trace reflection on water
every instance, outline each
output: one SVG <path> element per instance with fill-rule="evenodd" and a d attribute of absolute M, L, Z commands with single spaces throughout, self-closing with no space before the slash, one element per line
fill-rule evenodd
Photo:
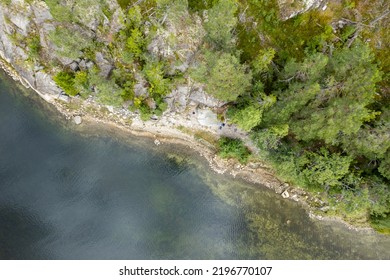
<path fill-rule="evenodd" d="M 380 258 L 389 258 L 390 239 L 374 234 L 356 234 L 341 226 L 311 221 L 301 208 L 292 202 L 283 200 L 268 190 L 212 173 L 202 159 L 181 147 L 155 146 L 151 140 L 119 136 L 115 140 L 110 133 L 100 128 L 99 136 L 83 136 L 58 124 L 60 118 L 49 112 L 43 103 L 22 96 L 22 92 L 6 79 L 1 78 L 0 88 L 0 259 L 245 259 Z"/>

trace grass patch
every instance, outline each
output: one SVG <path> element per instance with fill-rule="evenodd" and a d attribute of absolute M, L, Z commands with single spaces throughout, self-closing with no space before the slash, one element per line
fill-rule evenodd
<path fill-rule="evenodd" d="M 219 146 L 218 145 L 218 139 L 212 134 L 206 131 L 205 131 L 198 130 L 194 132 L 194 138 L 197 140 L 203 140 L 215 147 Z"/>
<path fill-rule="evenodd" d="M 383 234 L 390 235 L 390 215 L 389 215 L 385 218 L 371 220 L 371 226 L 377 231 Z"/>

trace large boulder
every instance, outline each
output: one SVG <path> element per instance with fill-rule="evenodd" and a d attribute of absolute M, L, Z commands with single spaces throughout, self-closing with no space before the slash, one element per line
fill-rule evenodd
<path fill-rule="evenodd" d="M 51 77 L 51 76 L 46 73 L 42 71 L 39 71 L 35 73 L 35 88 L 39 91 L 45 93 L 50 94 L 54 96 L 59 96 L 61 93 L 61 91 L 55 83 Z"/>
<path fill-rule="evenodd" d="M 51 21 L 53 18 L 48 7 L 44 1 L 35 1 L 33 6 L 32 4 L 31 6 L 34 16 L 32 19 L 33 19 L 35 23 L 39 26 L 48 21 Z"/>
<path fill-rule="evenodd" d="M 310 9 L 321 7 L 319 6 L 324 3 L 325 5 L 326 0 L 278 0 L 278 3 L 280 11 L 280 15 L 283 20 L 286 20 L 306 11 Z"/>
<path fill-rule="evenodd" d="M 169 107 L 172 111 L 183 111 L 186 109 L 191 89 L 190 87 L 182 85 L 183 86 L 179 86 L 168 95 L 165 99 Z"/>
<path fill-rule="evenodd" d="M 209 109 L 198 109 L 197 112 L 196 117 L 197 115 L 197 120 L 201 125 L 212 128 L 217 128 L 220 126 L 220 122 L 218 121 L 217 114 L 215 113 Z"/>

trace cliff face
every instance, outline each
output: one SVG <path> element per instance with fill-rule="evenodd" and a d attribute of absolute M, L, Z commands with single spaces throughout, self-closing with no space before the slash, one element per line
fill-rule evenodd
<path fill-rule="evenodd" d="M 0 57 L 14 68 L 21 78 L 22 78 L 31 86 L 42 92 L 49 98 L 52 96 L 59 96 L 61 92 L 39 61 L 31 58 L 29 54 L 32 41 L 36 37 L 45 52 L 50 53 L 52 49 L 48 40 L 48 31 L 55 29 L 52 21 L 52 17 L 47 6 L 41 1 L 35 1 L 30 4 L 23 0 L 12 0 L 7 5 L 4 1 L 0 3 Z"/>
<path fill-rule="evenodd" d="M 30 86 L 44 94 L 45 98 L 59 98 L 65 101 L 69 99 L 63 88 L 59 88 L 53 80 L 54 75 L 62 71 L 90 73 L 97 71 L 100 77 L 111 81 L 99 86 L 92 82 L 84 88 L 76 87 L 79 92 L 84 92 L 84 96 L 93 95 L 107 90 L 118 96 L 123 93 L 123 88 L 128 89 L 127 80 L 131 87 L 129 95 L 137 97 L 124 105 L 142 102 L 152 110 L 159 109 L 152 91 L 163 78 L 158 71 L 164 71 L 163 76 L 169 76 L 171 80 L 181 75 L 187 75 L 191 66 L 197 67 L 199 48 L 204 42 L 205 35 L 204 24 L 207 20 L 207 14 L 199 15 L 189 14 L 187 8 L 183 10 L 180 3 L 186 1 L 175 1 L 171 8 L 167 8 L 165 13 L 156 17 L 157 12 L 142 11 L 142 16 L 146 17 L 141 26 L 129 22 L 133 20 L 130 15 L 126 15 L 127 11 L 121 8 L 116 0 L 95 1 L 91 0 L 78 1 L 0 0 L 0 58 L 12 66 L 21 78 Z M 215 98 L 206 91 L 205 85 L 187 77 L 187 81 L 174 82 L 174 87 L 164 94 L 164 100 L 171 111 L 184 111 L 188 106 L 197 105 L 214 108 L 223 106 L 226 102 Z M 323 1 L 292 1 L 278 0 L 282 18 L 289 18 L 312 7 L 317 7 Z M 147 61 L 163 61 L 164 65 L 150 63 L 150 71 L 137 65 L 137 58 L 133 54 L 129 61 L 125 50 L 137 51 L 137 46 L 131 49 L 129 39 L 140 45 L 144 45 L 142 50 L 148 57 Z M 125 33 L 123 43 L 117 43 L 121 33 Z M 139 38 L 133 38 L 134 30 L 140 33 Z M 116 77 L 114 84 L 113 79 L 114 74 L 125 78 Z M 115 100 L 110 100 L 111 103 L 120 104 Z"/>
<path fill-rule="evenodd" d="M 96 5 L 93 1 L 87 1 L 90 5 L 82 7 L 77 6 L 74 12 L 78 17 L 77 22 L 63 22 L 53 18 L 51 10 L 45 1 L 3 0 L 0 4 L 0 58 L 11 66 L 25 83 L 42 93 L 46 99 L 57 98 L 67 100 L 65 93 L 56 84 L 53 80 L 53 74 L 61 68 L 67 68 L 75 70 L 79 69 L 79 63 L 86 69 L 98 63 L 101 68 L 102 73 L 111 71 L 112 63 L 108 62 L 100 51 L 96 53 L 96 62 L 72 58 L 62 54 L 62 46 L 54 44 L 52 36 L 54 32 L 59 29 L 68 30 L 88 39 L 97 38 L 102 42 L 107 41 L 98 29 L 99 24 L 109 27 L 111 32 L 117 32 L 120 27 L 118 16 L 122 12 L 116 1 L 104 1 L 106 8 L 113 15 L 111 21 L 102 16 L 100 5 Z M 82 10 L 77 15 L 77 9 Z M 60 14 L 61 10 L 56 12 Z"/>

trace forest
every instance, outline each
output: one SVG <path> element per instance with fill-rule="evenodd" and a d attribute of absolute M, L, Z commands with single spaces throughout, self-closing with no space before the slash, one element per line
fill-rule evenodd
<path fill-rule="evenodd" d="M 244 163 L 258 158 L 270 164 L 279 178 L 319 196 L 330 204 L 325 211 L 330 215 L 343 216 L 345 220 L 357 225 L 369 223 L 381 233 L 390 233 L 390 112 L 389 72 L 390 62 L 389 2 L 385 0 L 347 0 L 321 1 L 320 6 L 305 10 L 299 6 L 308 1 L 293 1 L 296 5 L 279 5 L 290 1 L 264 0 L 118 0 L 122 13 L 114 13 L 109 1 L 101 0 L 45 0 L 56 23 L 56 28 L 50 32 L 50 42 L 57 47 L 57 55 L 72 60 L 95 62 L 89 67 L 72 68 L 50 58 L 41 45 L 37 34 L 31 33 L 26 40 L 28 46 L 30 62 L 40 61 L 49 72 L 53 73 L 55 82 L 69 95 L 86 98 L 92 94 L 102 103 L 117 106 L 125 106 L 131 110 L 140 112 L 142 118 L 147 121 L 153 115 L 160 116 L 167 108 L 166 98 L 178 85 L 190 83 L 203 85 L 206 92 L 224 104 L 217 110 L 221 121 L 235 125 L 246 133 L 260 151 L 252 155 L 240 139 L 222 138 L 218 143 L 221 157 L 234 157 Z M 136 86 L 141 80 L 147 83 L 146 93 L 140 95 Z M 115 17 L 119 18 L 119 26 L 109 26 L 105 23 Z M 88 27 L 92 16 L 98 27 L 91 33 Z M 107 71 L 100 61 L 111 61 L 114 67 Z"/>

